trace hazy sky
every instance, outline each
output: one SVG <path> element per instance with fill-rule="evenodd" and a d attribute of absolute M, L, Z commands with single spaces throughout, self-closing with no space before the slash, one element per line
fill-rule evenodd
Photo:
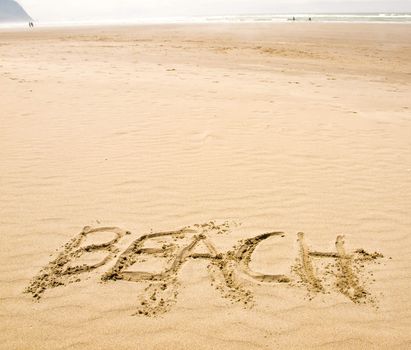
<path fill-rule="evenodd" d="M 117 19 L 139 17 L 161 17 L 170 16 L 228 14 L 255 13 L 279 13 L 318 12 L 399 12 L 404 11 L 411 12 L 411 0 L 326 0 L 216 0 L 17 0 L 29 13 L 33 17 L 38 20 L 75 20 L 98 19 Z"/>

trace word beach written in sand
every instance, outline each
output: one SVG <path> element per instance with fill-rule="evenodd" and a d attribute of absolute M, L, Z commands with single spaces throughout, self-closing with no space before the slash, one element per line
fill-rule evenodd
<path fill-rule="evenodd" d="M 282 232 L 268 232 L 240 241 L 229 251 L 219 252 L 210 237 L 214 235 L 230 232 L 229 222 L 219 225 L 212 222 L 185 227 L 179 230 L 146 234 L 136 239 L 121 253 L 117 245 L 129 232 L 116 227 L 107 227 L 95 228 L 87 227 L 60 250 L 55 258 L 36 275 L 25 290 L 39 301 L 48 289 L 79 282 L 90 272 L 102 268 L 115 259 L 114 263 L 101 275 L 101 281 L 105 282 L 126 281 L 134 283 L 146 283 L 145 288 L 139 297 L 136 314 L 149 316 L 161 314 L 169 311 L 177 299 L 180 285 L 178 274 L 183 265 L 193 259 L 206 260 L 211 283 L 223 297 L 247 307 L 251 307 L 255 304 L 251 284 L 287 284 L 292 287 L 305 287 L 310 295 L 318 293 L 330 293 L 330 289 L 344 295 L 354 303 L 374 302 L 374 298 L 366 288 L 364 276 L 365 263 L 384 257 L 378 253 L 368 253 L 361 248 L 350 253 L 346 251 L 343 236 L 337 236 L 335 243 L 335 251 L 323 252 L 313 250 L 306 242 L 304 233 L 297 233 L 298 253 L 295 263 L 290 269 L 289 275 L 279 274 L 264 274 L 250 268 L 250 263 L 257 247 L 269 238 L 281 239 L 286 235 Z M 165 267 L 160 273 L 133 270 L 132 266 L 160 260 Z M 110 240 L 96 244 L 83 244 L 89 236 L 110 236 Z M 80 263 L 86 255 L 103 254 L 104 258 L 94 263 Z M 205 252 L 195 252 L 200 244 Z"/>

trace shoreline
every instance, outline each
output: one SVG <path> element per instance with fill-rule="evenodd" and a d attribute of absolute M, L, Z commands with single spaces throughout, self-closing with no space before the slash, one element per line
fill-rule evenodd
<path fill-rule="evenodd" d="M 102 27 L 134 26 L 155 25 L 203 25 L 208 24 L 212 25 L 225 24 L 281 24 L 290 23 L 294 24 L 298 23 L 323 24 L 394 24 L 392 25 L 404 24 L 408 25 L 411 24 L 411 14 L 407 13 L 403 15 L 410 20 L 402 21 L 380 20 L 341 20 L 337 19 L 331 20 L 321 19 L 330 16 L 338 16 L 335 18 L 356 17 L 360 18 L 362 15 L 338 14 L 280 14 L 275 16 L 276 20 L 265 20 L 256 18 L 252 15 L 204 17 L 180 18 L 151 18 L 134 20 L 96 21 L 82 21 L 76 22 L 72 21 L 50 22 L 42 22 L 34 21 L 36 27 L 45 28 Z M 23 22 L 19 23 L 0 23 L 0 30 L 18 28 L 24 27 L 26 23 Z M 394 16 L 400 16 L 403 14 L 399 13 Z M 281 16 L 288 16 L 291 18 L 284 18 Z M 374 15 L 365 13 L 363 15 Z M 244 18 L 250 17 L 250 19 L 241 19 Z M 270 17 L 268 16 L 260 15 L 263 17 Z M 292 21 L 293 16 L 296 20 Z M 312 21 L 307 20 L 311 17 Z M 391 18 L 389 15 L 387 18 Z"/>
<path fill-rule="evenodd" d="M 0 33 L 15 32 L 48 32 L 46 31 L 54 32 L 68 30 L 80 30 L 84 29 L 84 31 L 113 29 L 114 32 L 117 29 L 150 28 L 154 28 L 158 27 L 159 29 L 167 27 L 184 28 L 191 27 L 206 28 L 219 27 L 223 28 L 234 27 L 253 27 L 260 28 L 289 26 L 289 28 L 302 26 L 319 27 L 329 26 L 331 27 L 351 27 L 354 29 L 357 27 L 373 27 L 384 26 L 388 24 L 393 27 L 403 27 L 408 28 L 411 23 L 397 22 L 383 22 L 324 22 L 295 21 L 295 22 L 289 21 L 283 22 L 207 22 L 165 23 L 106 23 L 102 23 L 78 25 L 69 24 L 65 25 L 54 25 L 46 26 L 38 25 L 33 28 L 23 25 L 16 27 L 2 27 L 0 24 Z"/>

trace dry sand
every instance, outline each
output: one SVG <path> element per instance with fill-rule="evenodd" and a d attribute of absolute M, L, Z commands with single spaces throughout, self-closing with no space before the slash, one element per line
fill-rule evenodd
<path fill-rule="evenodd" d="M 0 31 L 0 349 L 334 349 L 411 348 L 411 25 L 296 24 L 262 25 L 197 25 Z"/>

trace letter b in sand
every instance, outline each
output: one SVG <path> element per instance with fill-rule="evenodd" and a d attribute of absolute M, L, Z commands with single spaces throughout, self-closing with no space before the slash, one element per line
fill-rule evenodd
<path fill-rule="evenodd" d="M 106 264 L 119 250 L 114 246 L 127 232 L 115 227 L 106 227 L 93 229 L 89 227 L 85 227 L 82 232 L 64 246 L 64 250 L 60 252 L 56 258 L 40 271 L 38 275 L 34 277 L 29 286 L 27 287 L 26 292 L 31 293 L 35 298 L 40 299 L 43 293 L 48 289 L 74 282 L 80 282 L 79 274 L 92 271 Z M 85 239 L 90 235 L 95 235 L 97 239 L 102 233 L 107 233 L 114 234 L 114 238 L 106 242 L 81 246 Z M 105 257 L 95 263 L 88 264 L 84 262 L 75 266 L 76 261 L 87 256 L 89 254 L 99 253 L 101 252 L 106 253 Z"/>

